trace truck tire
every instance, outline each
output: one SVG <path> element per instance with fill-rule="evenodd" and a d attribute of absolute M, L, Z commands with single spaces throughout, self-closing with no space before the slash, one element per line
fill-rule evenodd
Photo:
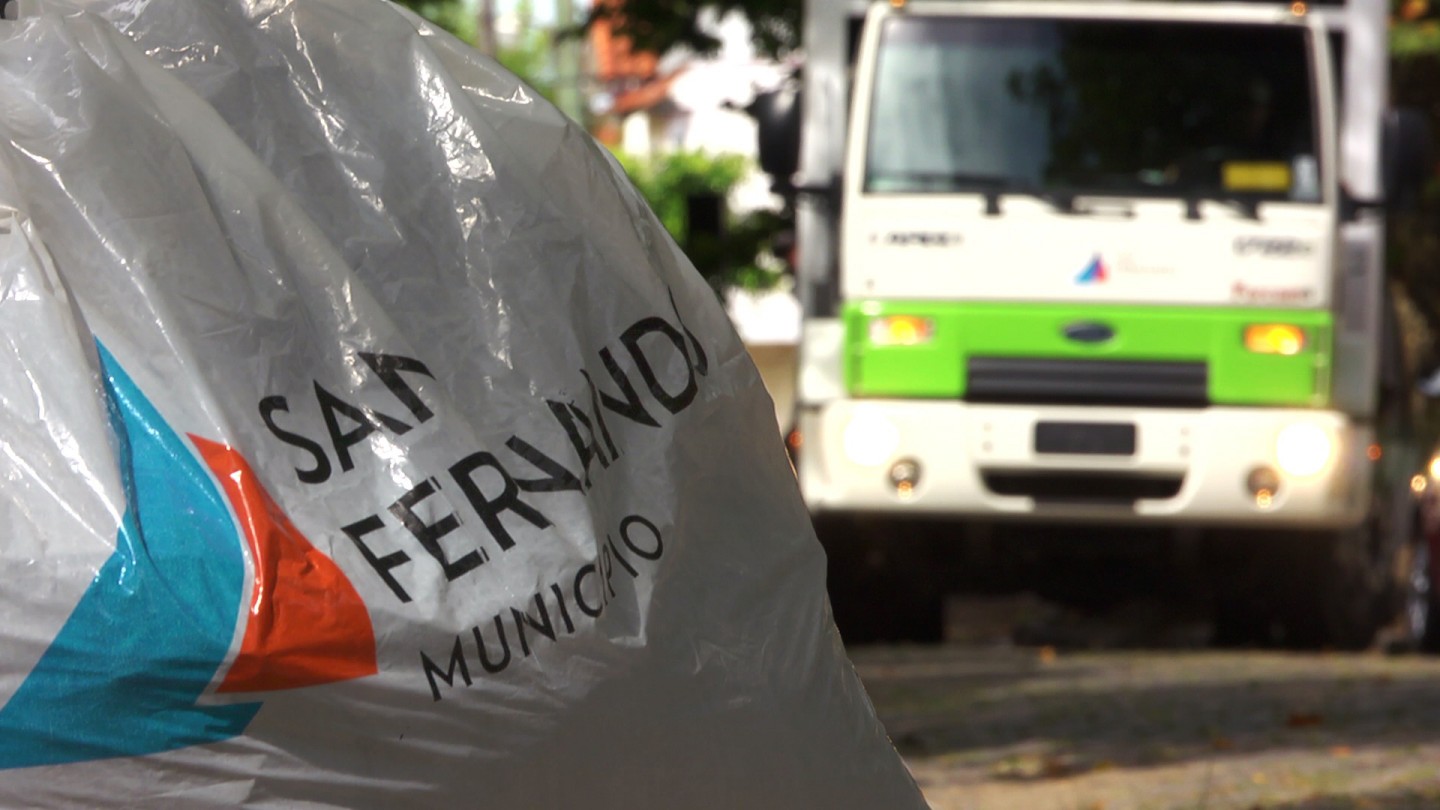
<path fill-rule="evenodd" d="M 1283 587 L 1286 596 L 1280 618 L 1284 645 L 1315 649 L 1362 650 L 1373 646 L 1382 627 L 1397 626 L 1404 630 L 1408 595 L 1413 586 L 1410 562 L 1415 544 L 1414 508 L 1407 496 L 1395 491 L 1376 491 L 1370 514 L 1357 526 L 1342 530 L 1302 532 L 1279 543 L 1294 575 Z"/>
<path fill-rule="evenodd" d="M 1290 600 L 1290 613 L 1284 620 L 1287 639 L 1306 646 L 1358 650 L 1372 646 L 1381 628 L 1397 628 L 1399 637 L 1388 639 L 1393 646 L 1417 646 L 1426 632 L 1427 619 L 1418 623 L 1408 614 L 1422 606 L 1414 600 L 1421 588 L 1428 592 L 1428 564 L 1423 572 L 1416 572 L 1412 563 L 1421 542 L 1416 504 L 1409 482 L 1419 468 L 1407 373 L 1394 298 L 1388 287 L 1382 291 L 1380 373 L 1375 424 L 1377 448 L 1383 449 L 1372 468 L 1370 506 L 1365 519 L 1357 526 L 1344 530 L 1315 533 L 1313 555 L 1296 548 L 1300 598 Z M 1313 590 L 1305 591 L 1305 582 L 1313 583 Z M 1417 573 L 1425 574 L 1425 581 L 1416 580 Z"/>
<path fill-rule="evenodd" d="M 904 641 L 928 643 L 942 639 L 945 586 L 938 578 L 936 568 L 928 563 L 931 539 L 920 532 L 907 532 L 905 523 L 862 519 L 849 516 L 826 516 L 815 519 L 815 527 L 827 557 L 827 588 L 835 621 L 846 645 Z"/>
<path fill-rule="evenodd" d="M 1382 623 L 1387 582 L 1379 570 L 1383 565 L 1374 558 L 1370 539 L 1355 531 L 1317 532 L 1304 543 L 1309 548 L 1294 548 L 1297 556 L 1305 557 L 1296 566 L 1298 575 L 1286 615 L 1281 618 L 1285 644 L 1310 649 L 1362 650 L 1371 646 Z"/>

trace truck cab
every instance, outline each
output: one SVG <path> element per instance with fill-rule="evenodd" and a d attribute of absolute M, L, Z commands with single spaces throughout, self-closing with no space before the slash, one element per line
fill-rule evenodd
<path fill-rule="evenodd" d="M 873 5 L 860 49 L 843 174 L 839 248 L 838 367 L 830 369 L 842 396 L 801 415 L 810 453 L 802 457 L 801 479 L 814 509 L 852 508 L 1198 520 L 1237 519 L 1353 523 L 1363 511 L 1365 486 L 1345 468 L 1363 464 L 1370 433 L 1331 409 L 1335 315 L 1330 271 L 1338 248 L 1337 138 L 1329 64 L 1328 43 L 1317 21 L 1271 8 L 1178 10 L 1165 4 L 972 3 Z"/>
<path fill-rule="evenodd" d="M 810 2 L 798 183 L 799 281 L 805 311 L 797 386 L 797 476 L 812 513 L 923 515 L 965 521 L 1084 522 L 1256 532 L 1281 568 L 1305 557 L 1367 558 L 1330 567 L 1365 568 L 1364 621 L 1349 616 L 1321 634 L 1328 640 L 1369 638 L 1395 596 L 1389 573 L 1412 540 L 1414 447 L 1407 443 L 1404 390 L 1382 261 L 1386 197 L 1402 196 L 1399 178 L 1421 174 L 1414 155 L 1392 147 L 1417 141 L 1412 119 L 1386 114 L 1385 6 L 1372 0 L 1348 4 L 998 0 L 832 3 Z"/>

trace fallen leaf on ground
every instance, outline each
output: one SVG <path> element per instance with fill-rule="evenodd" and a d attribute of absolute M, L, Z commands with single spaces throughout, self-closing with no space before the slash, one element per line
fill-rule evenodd
<path fill-rule="evenodd" d="M 1048 778 L 1062 778 L 1071 775 L 1075 770 L 1074 766 L 1069 758 L 1060 756 L 1047 756 L 1044 760 L 1042 766 L 1043 775 Z"/>
<path fill-rule="evenodd" d="M 1312 727 L 1322 725 L 1324 721 L 1324 715 L 1318 712 L 1298 711 L 1291 711 L 1288 716 L 1286 722 L 1287 727 L 1292 728 L 1297 728 Z"/>

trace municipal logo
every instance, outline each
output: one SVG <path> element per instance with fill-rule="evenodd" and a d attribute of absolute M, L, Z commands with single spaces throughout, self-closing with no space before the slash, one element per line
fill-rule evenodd
<path fill-rule="evenodd" d="M 0 769 L 147 755 L 240 736 L 261 707 L 254 694 L 365 677 L 377 671 L 373 628 L 365 605 L 343 572 L 300 533 L 261 484 L 246 458 L 229 446 L 197 436 L 180 437 L 103 346 L 99 346 L 105 387 L 127 500 L 112 556 L 105 562 L 55 638 L 0 713 Z M 241 694 L 240 702 L 220 702 L 217 694 Z"/>

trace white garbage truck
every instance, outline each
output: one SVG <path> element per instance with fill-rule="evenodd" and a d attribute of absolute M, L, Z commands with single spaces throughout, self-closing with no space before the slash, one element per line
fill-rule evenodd
<path fill-rule="evenodd" d="M 762 164 L 796 190 L 797 278 L 804 311 L 792 445 L 802 495 L 815 516 L 924 515 L 962 527 L 1010 522 L 1166 529 L 1224 560 L 1213 606 L 1222 625 L 1275 629 L 1286 643 L 1359 647 L 1396 618 L 1414 635 L 1423 633 L 1430 597 L 1414 545 L 1409 393 L 1383 261 L 1386 216 L 1417 193 L 1428 134 L 1418 114 L 1387 108 L 1386 2 L 1072 2 L 1044 0 L 807 0 L 803 76 L 795 104 L 769 103 L 760 115 Z M 870 592 L 868 608 L 937 588 L 902 584 L 891 593 Z M 832 548 L 832 569 L 859 563 Z"/>

